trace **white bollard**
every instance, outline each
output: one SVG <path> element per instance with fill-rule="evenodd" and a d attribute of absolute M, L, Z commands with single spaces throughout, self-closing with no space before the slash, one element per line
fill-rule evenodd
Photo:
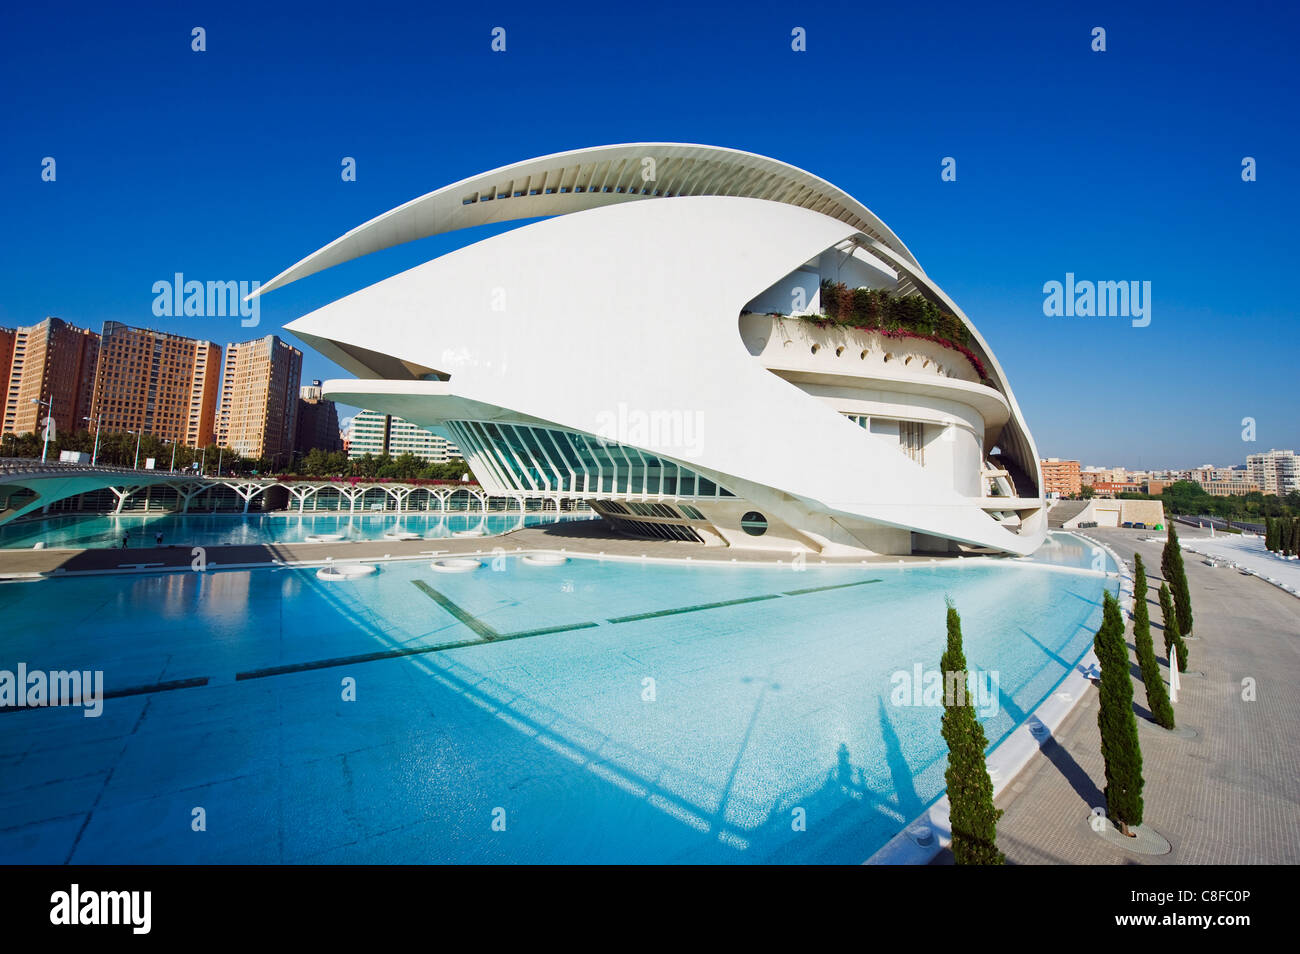
<path fill-rule="evenodd" d="M 1170 666 L 1170 699 L 1172 704 L 1178 702 L 1178 695 L 1180 688 L 1180 681 L 1179 668 L 1177 662 L 1177 651 L 1176 647 L 1171 647 L 1169 662 Z"/>

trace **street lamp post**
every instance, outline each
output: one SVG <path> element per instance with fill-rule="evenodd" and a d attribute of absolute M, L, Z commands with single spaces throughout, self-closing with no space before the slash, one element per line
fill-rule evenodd
<path fill-rule="evenodd" d="M 138 464 L 140 448 L 140 444 L 142 436 L 142 431 L 137 431 L 137 442 L 135 452 L 135 456 L 133 464 L 133 469 L 138 469 Z"/>
<path fill-rule="evenodd" d="M 44 407 L 48 409 L 49 415 L 44 423 L 43 433 L 44 437 L 42 456 L 41 459 L 43 463 L 46 462 L 48 449 L 50 420 L 52 416 L 52 402 L 43 401 L 37 398 L 33 398 L 32 402 Z"/>
<path fill-rule="evenodd" d="M 102 413 L 96 417 L 96 428 L 95 439 L 92 456 L 92 466 L 96 465 L 100 439 L 100 434 L 102 427 Z M 91 421 L 91 417 L 84 417 L 83 420 L 87 422 Z"/>

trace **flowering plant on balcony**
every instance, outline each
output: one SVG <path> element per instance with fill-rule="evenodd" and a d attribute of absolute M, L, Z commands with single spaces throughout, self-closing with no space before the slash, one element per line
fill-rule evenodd
<path fill-rule="evenodd" d="M 969 330 L 959 318 L 918 294 L 898 297 L 883 289 L 856 288 L 850 290 L 844 283 L 822 280 L 820 288 L 821 314 L 805 317 L 819 327 L 839 326 L 874 332 L 890 338 L 914 338 L 933 342 L 962 354 L 971 364 L 982 382 L 988 383 L 987 373 L 982 361 L 967 345 L 970 339 Z"/>

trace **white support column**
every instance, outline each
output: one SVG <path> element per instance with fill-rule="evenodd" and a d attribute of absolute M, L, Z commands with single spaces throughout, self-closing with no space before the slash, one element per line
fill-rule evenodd
<path fill-rule="evenodd" d="M 108 487 L 118 499 L 117 504 L 114 510 L 115 515 L 121 513 L 127 498 L 139 488 L 132 486 L 123 488 L 113 487 Z"/>

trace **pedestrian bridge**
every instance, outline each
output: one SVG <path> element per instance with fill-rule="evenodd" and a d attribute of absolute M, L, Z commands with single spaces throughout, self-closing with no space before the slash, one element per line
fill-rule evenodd
<path fill-rule="evenodd" d="M 279 478 L 211 477 L 188 473 L 18 459 L 0 459 L 0 525 L 45 508 L 66 498 L 98 491 L 110 490 L 115 498 L 114 513 L 122 513 L 132 499 L 154 487 L 166 487 L 175 494 L 175 512 L 185 513 L 213 488 L 224 488 L 238 497 L 245 513 L 260 496 L 275 492 L 278 499 L 272 508 L 303 512 L 325 509 L 359 514 L 375 508 L 390 511 L 476 511 L 528 509 L 528 500 L 539 500 L 559 511 L 566 495 L 533 492 L 491 496 L 474 483 L 452 481 L 411 483 L 397 480 Z M 331 507 L 321 508 L 316 505 L 324 498 L 333 498 Z"/>

